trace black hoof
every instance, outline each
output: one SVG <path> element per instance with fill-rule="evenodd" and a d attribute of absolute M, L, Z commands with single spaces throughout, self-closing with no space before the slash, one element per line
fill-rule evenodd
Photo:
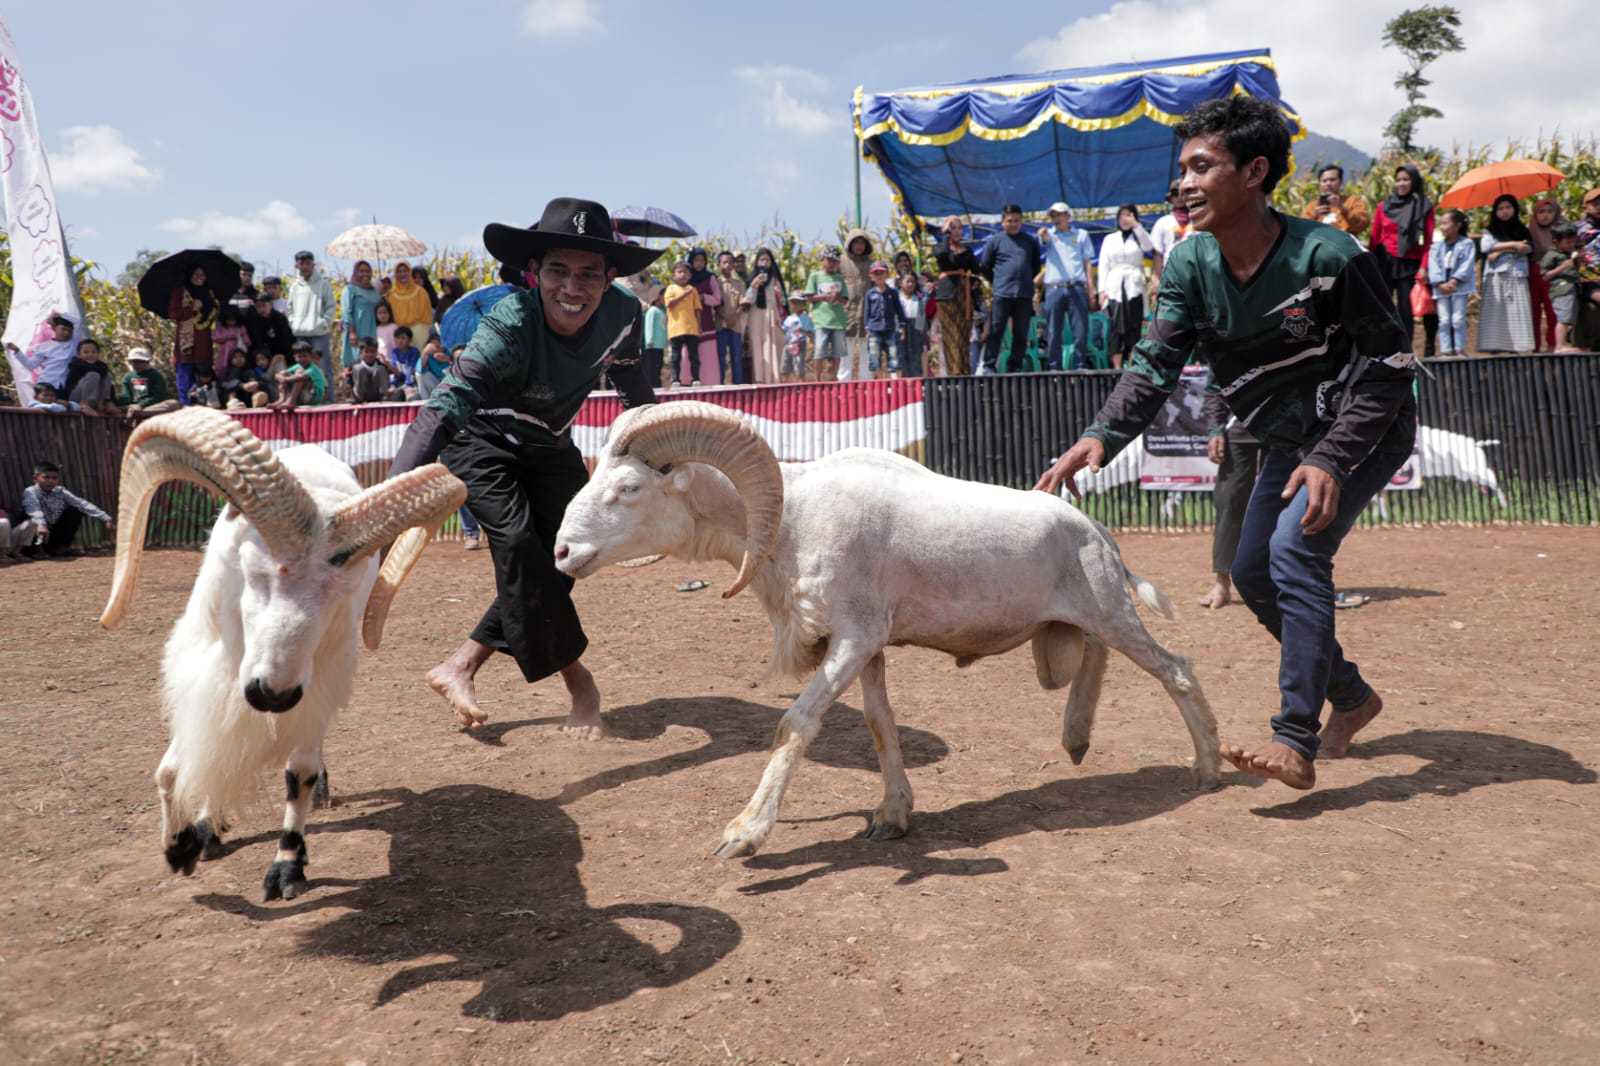
<path fill-rule="evenodd" d="M 904 828 L 887 823 L 880 823 L 874 822 L 858 835 L 858 839 L 864 839 L 878 841 L 883 841 L 903 838 L 909 833 L 908 828 Z"/>
<path fill-rule="evenodd" d="M 279 899 L 288 900 L 294 899 L 309 887 L 304 874 L 304 862 L 297 860 L 279 860 L 272 863 L 264 877 L 264 903 Z"/>
<path fill-rule="evenodd" d="M 185 826 L 166 848 L 164 853 L 167 864 L 174 873 L 181 873 L 186 876 L 192 875 L 203 849 L 203 841 L 195 826 Z"/>
<path fill-rule="evenodd" d="M 201 860 L 206 861 L 212 861 L 224 857 L 227 853 L 221 834 L 213 825 L 209 819 L 203 819 L 194 826 L 194 831 L 199 840 L 201 847 Z"/>
<path fill-rule="evenodd" d="M 313 788 L 313 807 L 317 809 L 330 809 L 334 805 L 331 798 L 328 773 L 325 767 L 317 775 Z"/>
<path fill-rule="evenodd" d="M 1082 762 L 1088 750 L 1088 745 L 1085 744 L 1067 749 L 1071 762 L 1075 765 L 1081 765 Z"/>

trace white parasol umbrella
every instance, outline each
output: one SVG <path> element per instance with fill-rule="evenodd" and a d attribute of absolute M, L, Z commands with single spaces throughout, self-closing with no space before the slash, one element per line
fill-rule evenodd
<path fill-rule="evenodd" d="M 327 255 L 341 259 L 400 259 L 420 255 L 428 246 L 398 226 L 374 223 L 354 226 L 342 233 L 326 246 Z"/>

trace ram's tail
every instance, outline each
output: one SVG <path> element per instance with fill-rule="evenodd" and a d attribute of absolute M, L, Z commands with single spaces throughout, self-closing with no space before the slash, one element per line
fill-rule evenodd
<path fill-rule="evenodd" d="M 1125 578 L 1140 602 L 1169 620 L 1175 620 L 1175 611 L 1169 598 L 1152 583 L 1136 574 L 1124 566 Z"/>

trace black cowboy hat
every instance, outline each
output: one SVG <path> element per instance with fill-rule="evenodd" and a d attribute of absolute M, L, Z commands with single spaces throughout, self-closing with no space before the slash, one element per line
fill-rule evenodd
<path fill-rule="evenodd" d="M 548 250 L 563 248 L 599 253 L 622 276 L 638 273 L 657 259 L 663 252 L 625 243 L 616 239 L 611 218 L 605 207 L 594 201 L 563 197 L 549 201 L 538 224 L 525 228 L 496 223 L 488 224 L 482 233 L 485 248 L 498 260 L 521 270 L 530 259 L 541 259 Z"/>

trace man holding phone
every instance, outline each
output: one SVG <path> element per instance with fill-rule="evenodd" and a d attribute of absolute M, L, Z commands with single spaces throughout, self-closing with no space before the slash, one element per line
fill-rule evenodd
<path fill-rule="evenodd" d="M 1302 217 L 1322 223 L 1355 235 L 1360 239 L 1369 232 L 1371 224 L 1371 212 L 1364 199 L 1357 194 L 1345 195 L 1342 190 L 1344 178 L 1343 168 L 1338 164 L 1329 164 L 1319 171 L 1319 195 L 1302 210 Z"/>

